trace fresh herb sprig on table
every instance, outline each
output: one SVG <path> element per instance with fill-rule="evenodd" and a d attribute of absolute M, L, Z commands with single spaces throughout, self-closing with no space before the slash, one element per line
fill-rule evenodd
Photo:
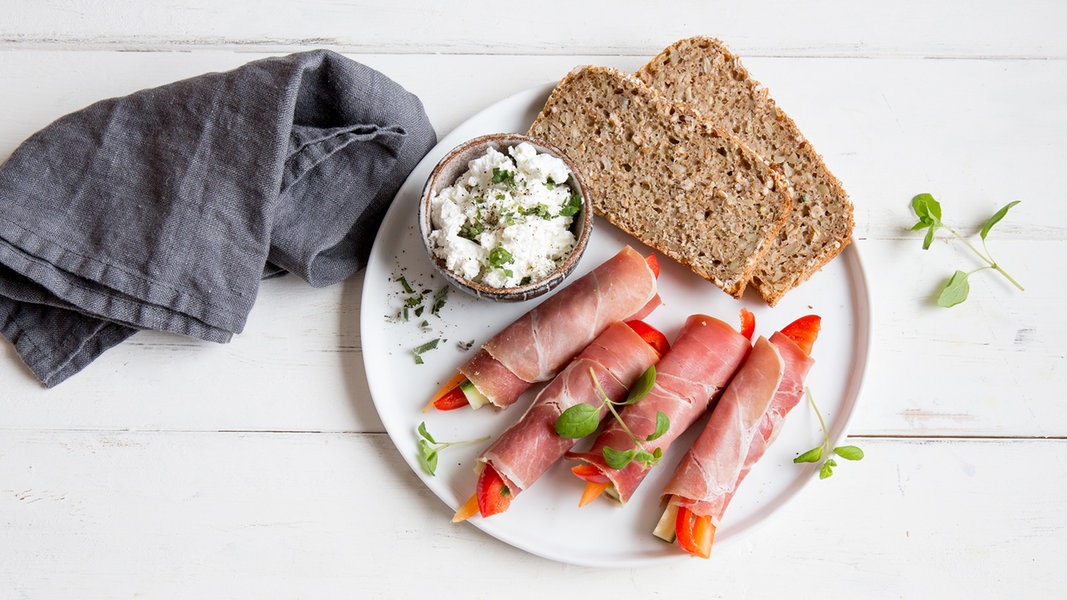
<path fill-rule="evenodd" d="M 651 452 L 644 449 L 639 439 L 629 428 L 619 415 L 617 408 L 638 402 L 648 394 L 655 382 L 656 372 L 654 366 L 646 370 L 631 389 L 626 399 L 620 402 L 612 401 L 604 391 L 594 372 L 590 368 L 590 376 L 603 401 L 598 406 L 582 403 L 569 407 L 556 419 L 555 430 L 560 437 L 575 439 L 589 435 L 597 429 L 600 421 L 600 409 L 606 406 L 610 412 L 633 441 L 633 448 L 622 450 L 605 447 L 603 453 L 606 462 L 612 469 L 623 469 L 632 462 L 638 462 L 645 470 L 655 465 L 662 456 L 662 449 L 657 447 Z M 667 415 L 661 411 L 657 411 L 655 431 L 643 440 L 654 441 L 666 433 L 670 425 Z"/>
<path fill-rule="evenodd" d="M 820 461 L 827 451 L 847 460 L 854 461 L 862 460 L 864 453 L 859 447 L 852 445 L 839 446 L 831 448 L 828 432 L 822 415 L 815 403 L 809 388 L 805 388 L 805 394 L 819 421 L 824 438 L 822 444 L 803 453 L 794 459 L 793 463 L 814 463 Z M 833 468 L 837 466 L 837 462 L 833 457 L 829 457 L 822 464 L 819 471 L 819 479 L 825 479 L 833 475 Z"/>
<path fill-rule="evenodd" d="M 927 229 L 923 244 L 924 250 L 929 248 L 938 230 L 943 228 L 961 241 L 986 264 L 969 272 L 956 270 L 944 284 L 937 298 L 937 305 L 944 307 L 950 307 L 961 303 L 967 299 L 969 292 L 969 277 L 979 271 L 990 269 L 997 271 L 1021 291 L 1025 290 L 1021 284 L 1005 271 L 992 257 L 986 244 L 986 239 L 992 227 L 1002 220 L 1009 210 L 1021 201 L 1013 201 L 1004 206 L 986 220 L 979 233 L 985 253 L 981 252 L 956 230 L 941 221 L 942 213 L 940 204 L 930 193 L 922 193 L 912 198 L 912 207 L 919 220 L 911 229 L 915 231 Z"/>
<path fill-rule="evenodd" d="M 447 442 L 437 442 L 428 431 L 425 422 L 421 422 L 417 429 L 419 436 L 418 443 L 419 453 L 418 457 L 420 465 L 428 475 L 434 476 L 439 459 L 439 452 L 444 449 L 453 446 L 480 442 L 488 440 L 491 436 L 486 436 L 476 439 Z"/>

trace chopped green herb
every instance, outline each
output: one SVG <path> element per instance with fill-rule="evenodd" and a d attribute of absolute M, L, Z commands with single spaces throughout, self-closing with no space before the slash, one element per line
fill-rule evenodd
<path fill-rule="evenodd" d="M 580 211 L 582 204 L 582 195 L 573 192 L 569 198 L 568 203 L 561 208 L 559 215 L 562 216 L 572 216 L 576 214 Z"/>
<path fill-rule="evenodd" d="M 533 215 L 547 220 L 553 218 L 553 216 L 549 210 L 548 206 L 542 203 L 538 203 L 535 207 L 522 207 L 519 209 L 521 214 L 526 215 Z"/>
<path fill-rule="evenodd" d="M 399 282 L 406 293 L 414 293 L 413 288 L 409 284 L 405 277 L 401 275 L 396 278 L 395 277 L 395 281 Z"/>
<path fill-rule="evenodd" d="M 422 354 L 429 351 L 437 348 L 440 338 L 435 339 L 427 342 L 416 347 L 413 351 L 416 364 L 424 364 L 422 358 Z"/>
<path fill-rule="evenodd" d="M 506 264 L 513 262 L 514 260 L 510 252 L 502 246 L 498 246 L 489 251 L 488 262 L 489 268 L 501 268 Z"/>
<path fill-rule="evenodd" d="M 440 311 L 445 305 L 447 301 L 448 291 L 448 286 L 446 285 L 437 290 L 434 296 L 434 302 L 430 312 L 435 316 L 438 316 Z"/>
<path fill-rule="evenodd" d="M 480 221 L 468 224 L 462 227 L 459 234 L 462 237 L 475 241 L 477 236 L 484 232 L 485 228 L 485 223 Z"/>
<path fill-rule="evenodd" d="M 547 178 L 545 184 L 546 189 L 551 190 L 553 190 L 556 184 L 551 178 Z"/>
<path fill-rule="evenodd" d="M 497 167 L 492 168 L 493 176 L 492 183 L 497 184 L 503 183 L 507 185 L 514 186 L 515 184 L 515 172 Z"/>

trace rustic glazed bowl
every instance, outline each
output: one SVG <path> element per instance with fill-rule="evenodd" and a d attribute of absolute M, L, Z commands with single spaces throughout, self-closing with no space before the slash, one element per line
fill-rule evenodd
<path fill-rule="evenodd" d="M 454 148 L 434 168 L 425 185 L 420 199 L 418 216 L 423 244 L 434 267 L 453 287 L 477 297 L 497 301 L 516 302 L 528 300 L 545 294 L 561 284 L 573 272 L 586 248 L 590 237 L 594 218 L 591 197 L 581 174 L 576 165 L 557 148 L 538 139 L 518 134 L 497 133 L 474 138 Z M 513 287 L 499 288 L 472 281 L 448 269 L 443 261 L 435 256 L 429 236 L 432 229 L 430 210 L 430 200 L 441 190 L 451 185 L 467 170 L 469 162 L 483 155 L 491 148 L 507 155 L 509 148 L 522 142 L 528 142 L 538 151 L 561 159 L 570 170 L 582 199 L 581 209 L 574 216 L 571 227 L 576 239 L 576 244 L 570 255 L 552 272 L 542 279 Z"/>

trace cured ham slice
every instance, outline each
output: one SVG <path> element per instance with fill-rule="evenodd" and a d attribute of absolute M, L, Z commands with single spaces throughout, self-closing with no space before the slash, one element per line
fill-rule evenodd
<path fill-rule="evenodd" d="M 777 436 L 787 413 L 794 408 L 803 396 L 804 380 L 815 361 L 807 354 L 818 330 L 818 317 L 808 317 L 797 321 L 785 330 L 803 329 L 808 347 L 803 347 L 784 332 L 775 332 L 769 340 L 759 337 L 749 356 L 716 405 L 704 429 L 681 461 L 663 491 L 670 512 L 672 507 L 678 510 L 679 542 L 685 547 L 680 536 L 697 523 L 709 529 L 703 544 L 693 543 L 689 550 L 706 558 L 714 532 L 740 484 Z"/>
<path fill-rule="evenodd" d="M 626 324 L 618 322 L 610 326 L 541 391 L 521 419 L 501 434 L 485 451 L 478 460 L 492 466 L 508 485 L 512 497 L 531 485 L 579 441 L 562 437 L 555 432 L 555 423 L 565 409 L 580 403 L 599 405 L 603 403 L 593 381 L 591 370 L 607 396 L 614 401 L 623 400 L 632 384 L 658 359 L 657 352 Z M 599 417 L 604 418 L 607 409 L 602 406 Z"/>
<path fill-rule="evenodd" d="M 478 353 L 459 370 L 490 403 L 501 408 L 511 405 L 530 385 L 551 379 L 578 353 L 611 324 L 618 321 L 642 318 L 658 305 L 656 275 L 644 257 L 628 245 L 614 256 L 584 276 L 571 283 L 505 328 L 482 346 Z"/>
<path fill-rule="evenodd" d="M 658 447 L 665 453 L 670 445 L 705 412 L 711 401 L 718 397 L 747 355 L 751 347 L 749 340 L 724 322 L 709 316 L 698 314 L 688 318 L 680 334 L 669 351 L 656 366 L 656 380 L 651 390 L 641 401 L 625 407 L 620 414 L 623 421 L 638 439 L 643 440 L 656 430 L 656 413 L 662 411 L 670 420 L 668 431 L 652 442 L 644 442 L 645 450 L 652 452 Z M 620 470 L 613 469 L 607 463 L 603 453 L 605 446 L 622 452 L 634 447 L 634 441 L 616 420 L 601 432 L 588 452 L 571 454 L 570 457 L 594 466 L 610 480 L 619 501 L 625 505 L 649 471 L 643 464 L 633 462 Z"/>

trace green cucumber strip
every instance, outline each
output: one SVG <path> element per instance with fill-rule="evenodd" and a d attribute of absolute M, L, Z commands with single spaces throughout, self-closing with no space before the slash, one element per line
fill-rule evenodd
<path fill-rule="evenodd" d="M 460 384 L 460 388 L 466 397 L 472 409 L 477 409 L 488 403 L 488 399 L 468 380 Z"/>

